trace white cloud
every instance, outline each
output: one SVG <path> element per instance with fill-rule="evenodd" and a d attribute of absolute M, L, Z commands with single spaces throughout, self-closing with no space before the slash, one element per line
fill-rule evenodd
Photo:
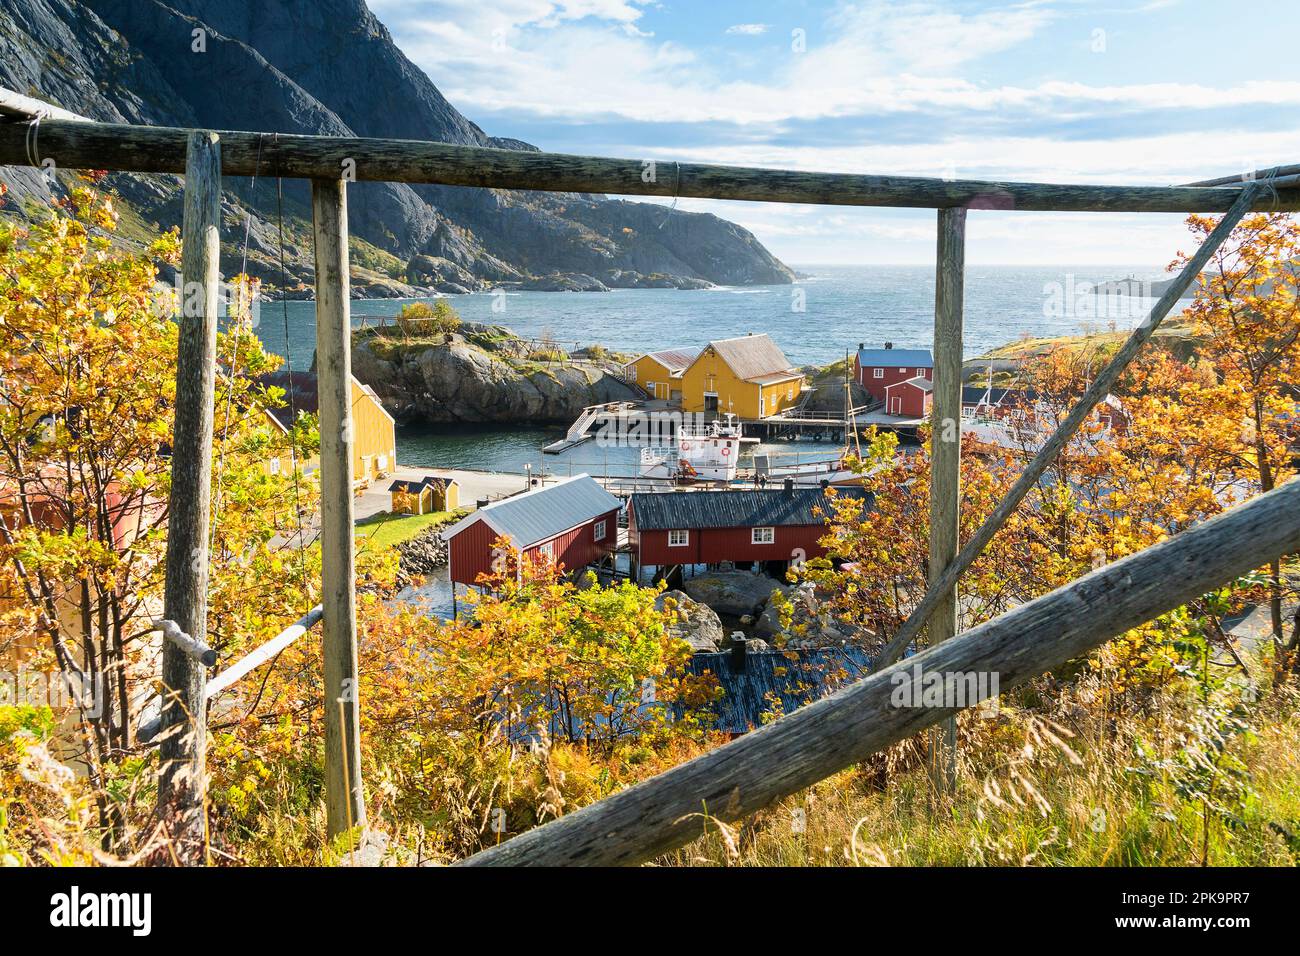
<path fill-rule="evenodd" d="M 725 33 L 729 35 L 760 35 L 766 33 L 770 25 L 763 23 L 746 23 L 744 24 L 737 24 L 727 27 Z"/>

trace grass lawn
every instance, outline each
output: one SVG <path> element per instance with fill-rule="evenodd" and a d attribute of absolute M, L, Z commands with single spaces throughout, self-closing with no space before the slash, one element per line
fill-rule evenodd
<path fill-rule="evenodd" d="M 376 550 L 394 547 L 416 536 L 428 528 L 446 523 L 459 516 L 460 512 L 437 511 L 419 515 L 395 515 L 386 511 L 369 517 L 356 525 L 356 538 L 359 545 Z"/>

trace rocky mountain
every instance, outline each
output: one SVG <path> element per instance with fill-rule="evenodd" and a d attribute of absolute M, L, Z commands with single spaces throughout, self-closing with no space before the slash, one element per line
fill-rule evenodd
<path fill-rule="evenodd" d="M 464 145 L 526 150 L 536 148 L 517 140 L 490 136 L 455 109 L 394 43 L 387 28 L 358 0 L 0 0 L 0 84 L 102 121 L 260 131 L 428 139 Z M 425 287 L 459 293 L 512 282 L 544 289 L 787 283 L 794 275 L 745 229 L 712 215 L 671 211 L 659 205 L 586 196 L 399 184 L 356 183 L 348 193 L 355 295 L 410 295 Z M 243 267 L 273 287 L 281 284 L 278 205 L 283 207 L 288 294 L 303 294 L 313 279 L 307 185 L 286 179 L 282 198 L 268 172 L 263 177 L 227 179 L 224 202 L 223 271 L 230 275 Z M 107 179 L 126 207 L 125 234 L 138 237 L 179 222 L 181 202 L 179 177 L 115 174 Z M 0 176 L 10 187 L 9 213 L 48 196 L 48 186 L 34 171 L 5 169 Z"/>

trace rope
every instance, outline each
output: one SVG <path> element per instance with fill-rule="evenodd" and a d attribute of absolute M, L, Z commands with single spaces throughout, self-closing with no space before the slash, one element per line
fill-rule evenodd
<path fill-rule="evenodd" d="M 659 225 L 659 229 L 663 229 L 668 224 L 668 220 L 672 218 L 672 214 L 677 207 L 677 202 L 681 197 L 681 164 L 674 159 L 672 165 L 674 180 L 672 190 L 672 206 L 668 207 L 667 215 L 664 215 L 663 220 Z"/>

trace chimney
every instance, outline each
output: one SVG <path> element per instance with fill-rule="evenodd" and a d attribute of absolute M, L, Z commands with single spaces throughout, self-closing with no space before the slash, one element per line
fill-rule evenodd
<path fill-rule="evenodd" d="M 887 350 L 892 350 L 894 344 L 890 341 L 886 341 L 884 344 L 884 348 Z"/>
<path fill-rule="evenodd" d="M 793 497 L 794 485 L 793 478 L 789 477 L 786 477 L 783 482 L 783 494 L 787 497 Z"/>
<path fill-rule="evenodd" d="M 863 342 L 859 342 L 858 348 L 859 352 L 865 349 L 865 343 Z"/>
<path fill-rule="evenodd" d="M 746 655 L 747 651 L 746 638 L 743 632 L 737 631 L 732 633 L 731 638 L 732 643 L 730 651 L 732 668 L 734 673 L 743 673 L 746 668 Z"/>

